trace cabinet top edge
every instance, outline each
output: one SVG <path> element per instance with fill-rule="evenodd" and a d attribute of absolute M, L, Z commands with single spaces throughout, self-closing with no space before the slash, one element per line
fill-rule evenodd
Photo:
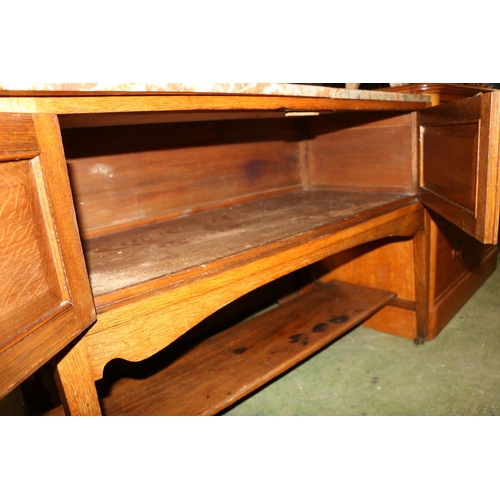
<path fill-rule="evenodd" d="M 291 97 L 310 97 L 336 99 L 373 100 L 425 103 L 430 102 L 430 96 L 401 92 L 386 92 L 374 90 L 357 90 L 327 87 L 316 85 L 280 83 L 117 83 L 41 83 L 19 82 L 0 82 L 0 96 L 5 97 L 77 97 L 86 96 L 169 95 L 233 95 Z"/>
<path fill-rule="evenodd" d="M 484 84 L 468 84 L 446 83 L 413 83 L 411 84 L 405 84 L 395 87 L 388 87 L 383 89 L 384 91 L 389 92 L 411 93 L 422 94 L 429 94 L 443 92 L 451 92 L 468 96 L 478 92 L 491 92 L 497 90 L 488 86 L 484 86 Z"/>

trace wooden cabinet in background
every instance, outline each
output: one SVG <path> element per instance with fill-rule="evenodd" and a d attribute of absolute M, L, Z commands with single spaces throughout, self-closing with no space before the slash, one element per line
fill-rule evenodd
<path fill-rule="evenodd" d="M 428 218 L 428 252 L 430 265 L 429 308 L 427 340 L 434 338 L 492 273 L 496 269 L 498 249 L 496 244 L 483 244 L 459 228 L 468 222 L 470 231 L 474 232 L 474 218 L 491 219 L 489 225 L 489 242 L 497 242 L 498 218 L 498 145 L 494 141 L 490 144 L 494 149 L 491 153 L 486 145 L 481 148 L 488 160 L 472 156 L 475 147 L 469 148 L 469 157 L 465 164 L 464 155 L 460 156 L 460 139 L 454 144 L 448 136 L 446 154 L 448 158 L 455 150 L 460 161 L 466 165 L 465 169 L 456 168 L 448 169 L 438 146 L 433 154 L 435 171 L 443 173 L 440 184 L 456 195 L 462 193 L 462 198 L 469 201 L 448 206 L 443 213 L 448 217 L 456 216 L 455 225 L 430 210 Z M 367 321 L 364 325 L 378 330 L 413 339 L 417 336 L 416 314 L 412 302 L 414 298 L 413 282 L 406 272 L 414 266 L 413 250 L 408 241 L 390 239 L 360 247 L 332 257 L 316 266 L 315 275 L 324 281 L 333 278 L 395 291 L 399 297 Z M 477 119 L 468 120 L 461 112 L 464 102 L 490 90 L 460 85 L 424 84 L 412 84 L 385 90 L 389 92 L 399 91 L 430 95 L 434 105 L 458 101 L 454 106 L 460 116 L 449 120 L 448 127 L 457 127 L 456 137 L 462 132 L 460 122 L 465 119 L 467 127 L 477 127 Z M 488 113 L 487 124 L 494 129 L 498 127 L 499 119 L 495 113 Z M 424 193 L 423 201 L 429 203 L 429 198 L 434 195 L 431 206 L 442 201 L 434 194 Z M 476 139 L 475 133 L 467 133 L 464 139 L 470 143 Z M 481 177 L 484 187 L 476 183 L 476 176 Z M 491 190 L 491 199 L 485 192 L 486 188 Z M 489 131 L 482 134 L 483 138 L 489 136 Z M 477 108 L 475 117 L 482 112 Z M 483 167 L 484 173 L 478 172 Z"/>
<path fill-rule="evenodd" d="M 421 342 L 436 335 L 447 316 L 494 267 L 494 251 L 475 241 L 496 243 L 498 221 L 495 176 L 498 169 L 498 94 L 494 92 L 431 108 L 428 96 L 324 89 L 285 85 L 276 96 L 263 89 L 214 92 L 101 90 L 94 93 L 84 89 L 5 91 L 0 101 L 0 137 L 7 137 L 4 157 L 3 220 L 14 220 L 18 210 L 8 186 L 26 186 L 21 204 L 29 214 L 2 239 L 2 255 L 14 255 L 6 291 L 2 291 L 2 313 L 14 318 L 2 332 L 1 369 L 18 374 L 11 382 L 0 382 L 2 396 L 51 357 L 63 407 L 66 414 L 213 414 L 230 405 L 368 318 L 376 327 Z M 207 321 L 233 304 L 238 311 L 222 331 L 210 336 Z M 136 377 L 122 376 L 124 368 L 116 359 L 143 363 Z M 41 297 L 49 312 L 39 310 L 26 298 L 46 289 L 51 291 Z M 441 169 L 458 173 L 451 191 L 445 189 Z M 276 306 L 241 323 L 233 321 L 264 306 Z M 443 273 L 437 263 L 451 252 L 454 266 Z M 480 278 L 467 274 L 471 265 L 481 269 Z M 29 228 L 26 246 L 16 235 Z M 472 235 L 464 237 L 448 219 Z M 33 128 L 19 128 L 18 121 L 35 124 Z M 27 281 L 16 279 L 25 270 Z"/>

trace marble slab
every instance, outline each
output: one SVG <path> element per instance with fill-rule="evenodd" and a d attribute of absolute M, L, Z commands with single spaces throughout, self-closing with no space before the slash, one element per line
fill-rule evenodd
<path fill-rule="evenodd" d="M 303 84 L 273 83 L 42 83 L 16 82 L 0 82 L 0 96 L 79 95 L 90 95 L 171 94 L 192 94 L 190 93 L 237 95 L 265 95 L 311 97 L 342 99 L 425 102 L 430 102 L 430 97 L 425 95 L 418 95 L 406 93 L 345 89 Z"/>

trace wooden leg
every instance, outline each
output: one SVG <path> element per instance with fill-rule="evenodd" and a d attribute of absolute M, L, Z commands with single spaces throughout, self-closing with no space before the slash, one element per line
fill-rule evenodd
<path fill-rule="evenodd" d="M 59 360 L 56 366 L 56 381 L 62 402 L 66 415 L 79 416 L 93 416 L 102 415 L 94 379 L 93 380 L 87 349 L 86 340 L 84 336 L 72 346 Z"/>
<path fill-rule="evenodd" d="M 416 311 L 416 318 L 417 334 L 414 340 L 416 345 L 421 345 L 428 339 L 429 325 L 430 291 L 430 217 L 426 210 L 424 216 L 423 226 L 416 234 L 413 240 L 414 256 L 415 289 Z"/>

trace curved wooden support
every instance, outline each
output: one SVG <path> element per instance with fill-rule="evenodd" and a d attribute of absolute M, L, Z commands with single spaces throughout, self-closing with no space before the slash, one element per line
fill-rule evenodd
<path fill-rule="evenodd" d="M 389 236 L 413 236 L 422 225 L 423 208 L 418 202 L 412 202 L 399 208 L 332 233 L 322 235 L 298 245 L 259 255 L 179 284 L 174 287 L 164 287 L 134 301 L 98 314 L 98 321 L 85 336 L 94 380 L 102 379 L 104 366 L 112 359 L 119 358 L 131 361 L 140 361 L 149 357 L 167 346 L 212 313 L 245 294 L 269 282 L 330 255 L 366 242 Z"/>

